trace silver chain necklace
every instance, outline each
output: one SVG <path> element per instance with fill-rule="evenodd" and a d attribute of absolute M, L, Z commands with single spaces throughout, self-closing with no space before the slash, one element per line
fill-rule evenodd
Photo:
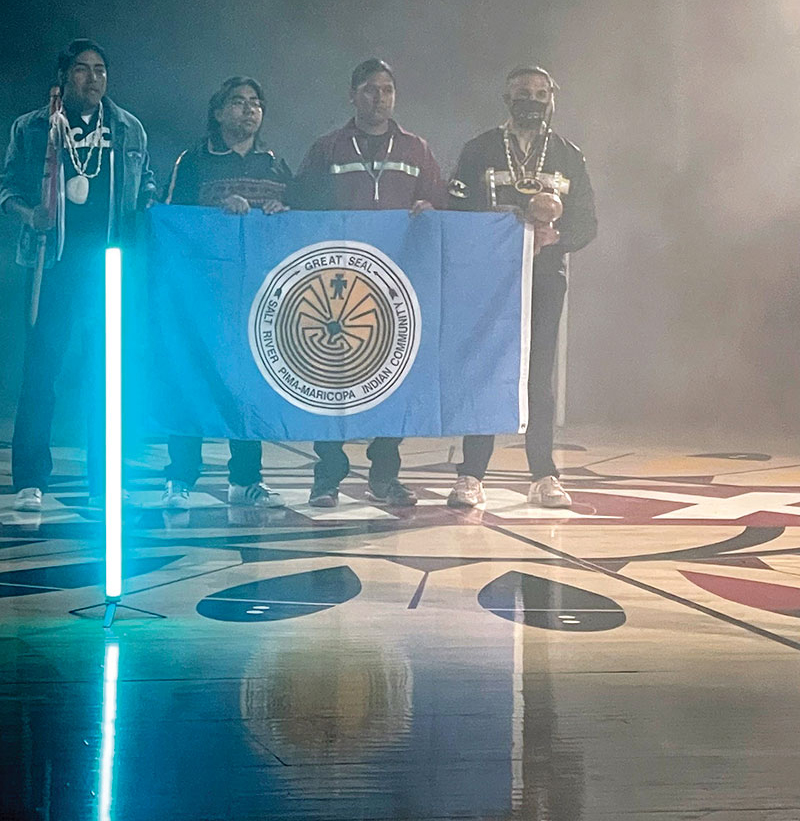
<path fill-rule="evenodd" d="M 551 130 L 546 131 L 541 149 L 538 155 L 533 176 L 526 174 L 526 166 L 533 155 L 535 144 L 521 162 L 518 169 L 512 153 L 509 128 L 505 126 L 503 134 L 504 147 L 511 181 L 517 191 L 526 195 L 533 195 L 540 192 L 544 186 L 538 178 L 542 170 L 548 148 Z"/>

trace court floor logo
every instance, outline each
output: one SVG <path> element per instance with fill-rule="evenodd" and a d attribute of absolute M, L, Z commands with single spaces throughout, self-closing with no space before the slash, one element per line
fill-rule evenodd
<path fill-rule="evenodd" d="M 375 247 L 364 243 L 331 241 L 308 246 L 286 258 L 268 273 L 252 304 L 249 320 L 249 342 L 254 359 L 266 381 L 289 402 L 305 410 L 322 415 L 349 415 L 372 408 L 384 401 L 405 379 L 416 357 L 421 329 L 420 308 L 413 287 L 399 266 Z"/>

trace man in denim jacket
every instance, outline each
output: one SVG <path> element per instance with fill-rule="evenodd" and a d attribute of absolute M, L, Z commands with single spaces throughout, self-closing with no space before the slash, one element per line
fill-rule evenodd
<path fill-rule="evenodd" d="M 90 398 L 89 409 L 88 466 L 90 502 L 101 506 L 104 498 L 103 333 L 103 263 L 105 246 L 123 244 L 133 235 L 135 211 L 148 205 L 155 193 L 155 181 L 149 166 L 146 134 L 139 120 L 106 97 L 107 63 L 105 51 L 91 40 L 75 40 L 59 55 L 58 70 L 63 102 L 62 136 L 64 145 L 58 159 L 56 220 L 52 228 L 45 208 L 40 203 L 43 171 L 50 127 L 48 107 L 28 113 L 14 122 L 0 181 L 0 211 L 15 215 L 22 223 L 17 249 L 17 263 L 29 269 L 35 267 L 39 235 L 46 234 L 45 266 L 36 320 L 29 332 L 25 353 L 22 388 L 17 411 L 12 448 L 12 473 L 17 495 L 16 510 L 39 511 L 52 467 L 50 436 L 55 400 L 54 384 L 62 364 L 71 331 L 80 332 Z"/>

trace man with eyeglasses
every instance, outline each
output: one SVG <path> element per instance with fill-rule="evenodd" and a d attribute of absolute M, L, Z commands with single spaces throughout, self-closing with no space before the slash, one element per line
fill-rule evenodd
<path fill-rule="evenodd" d="M 206 135 L 198 145 L 180 155 L 174 165 L 165 200 L 168 204 L 218 207 L 231 214 L 243 215 L 256 208 L 267 214 L 275 214 L 287 209 L 283 202 L 285 189 L 292 176 L 285 162 L 263 146 L 259 138 L 263 119 L 264 97 L 260 84 L 250 77 L 235 76 L 225 81 L 209 102 Z M 230 504 L 271 508 L 284 506 L 281 495 L 267 486 L 261 479 L 262 442 L 230 440 L 230 448 L 228 500 Z M 187 508 L 190 504 L 189 492 L 199 477 L 202 465 L 202 438 L 190 436 L 170 436 L 168 446 L 171 461 L 166 470 L 166 485 L 161 500 L 166 508 Z"/>
<path fill-rule="evenodd" d="M 301 209 L 330 210 L 408 209 L 413 216 L 426 209 L 445 207 L 446 193 L 438 165 L 426 141 L 400 127 L 392 117 L 396 99 L 396 85 L 393 71 L 385 61 L 372 58 L 357 66 L 351 76 L 350 99 L 356 114 L 344 127 L 319 138 L 308 151 L 293 185 L 292 204 Z M 373 440 L 366 451 L 370 461 L 368 495 L 370 500 L 395 506 L 413 506 L 418 501 L 415 492 L 397 479 L 401 463 L 399 452 L 400 438 L 379 437 Z M 338 503 L 338 487 L 349 471 L 349 462 L 341 441 L 318 441 L 313 444 L 319 459 L 314 468 L 314 481 L 308 504 L 318 507 L 335 507 Z"/>
<path fill-rule="evenodd" d="M 122 245 L 132 238 L 135 211 L 147 206 L 155 195 L 155 181 L 149 166 L 146 134 L 139 120 L 106 97 L 108 60 L 105 51 L 92 40 L 80 39 L 72 41 L 58 57 L 58 83 L 64 108 L 53 113 L 52 130 L 49 106 L 29 113 L 15 120 L 0 180 L 0 211 L 15 215 L 22 223 L 17 250 L 17 263 L 31 270 L 37 267 L 40 238 L 44 238 L 44 259 L 38 303 L 32 296 L 31 325 L 26 342 L 22 387 L 16 416 L 12 446 L 12 474 L 16 489 L 15 510 L 39 512 L 53 466 L 50 448 L 51 428 L 55 404 L 55 384 L 72 332 L 81 332 L 84 371 L 89 395 L 87 465 L 90 506 L 103 506 L 105 489 L 103 374 L 104 357 L 103 336 L 104 250 L 108 244 Z M 53 214 L 42 202 L 43 174 L 46 155 L 55 190 Z M 48 155 L 48 140 L 53 131 L 52 153 Z"/>

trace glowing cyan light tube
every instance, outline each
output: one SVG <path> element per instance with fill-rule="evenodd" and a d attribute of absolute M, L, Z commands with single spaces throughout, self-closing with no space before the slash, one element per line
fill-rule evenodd
<path fill-rule="evenodd" d="M 105 423 L 106 427 L 105 518 L 105 536 L 106 600 L 117 601 L 121 598 L 122 493 L 122 340 L 121 325 L 122 303 L 122 276 L 121 253 L 120 248 L 107 248 L 105 262 Z"/>
<path fill-rule="evenodd" d="M 101 732 L 101 745 L 98 796 L 98 821 L 112 821 L 113 780 L 117 702 L 117 694 L 119 647 L 115 640 L 105 645 L 103 685 L 103 706 Z"/>

